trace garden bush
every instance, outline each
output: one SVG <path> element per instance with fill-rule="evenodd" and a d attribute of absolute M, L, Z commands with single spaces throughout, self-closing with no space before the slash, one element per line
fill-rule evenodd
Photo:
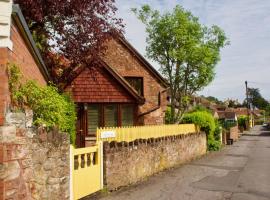
<path fill-rule="evenodd" d="M 165 113 L 165 124 L 170 124 L 171 122 L 171 107 L 168 106 Z"/>
<path fill-rule="evenodd" d="M 239 127 L 243 127 L 245 131 L 247 129 L 246 125 L 248 124 L 248 116 L 244 115 L 242 115 L 238 117 L 238 125 Z"/>
<path fill-rule="evenodd" d="M 194 112 L 185 114 L 183 118 L 182 123 L 193 123 L 199 126 L 201 130 L 205 132 L 207 135 L 207 140 L 208 150 L 211 151 L 215 151 L 219 150 L 221 146 L 220 137 L 221 136 L 217 136 L 221 132 L 218 132 L 216 123 L 214 118 L 209 112 L 205 111 L 196 111 Z"/>
<path fill-rule="evenodd" d="M 215 124 L 214 137 L 216 141 L 221 141 L 221 138 L 222 126 L 218 120 L 216 118 L 215 120 Z"/>

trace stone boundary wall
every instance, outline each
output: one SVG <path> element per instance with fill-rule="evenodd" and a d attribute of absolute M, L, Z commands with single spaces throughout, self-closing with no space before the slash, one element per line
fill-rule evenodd
<path fill-rule="evenodd" d="M 238 126 L 233 126 L 235 127 L 231 127 L 230 130 L 230 139 L 233 139 L 233 141 L 238 141 L 239 137 L 239 133 Z"/>
<path fill-rule="evenodd" d="M 7 117 L 7 124 L 4 126 L 0 126 L 0 199 L 26 200 L 38 199 L 47 200 L 69 199 L 69 175 L 70 171 L 69 160 L 69 135 L 55 131 L 47 132 L 42 129 L 26 128 L 26 119 L 24 114 L 20 113 L 9 113 Z"/>
<path fill-rule="evenodd" d="M 120 187 L 130 185 L 145 179 L 145 178 L 163 170 L 182 164 L 186 163 L 205 154 L 207 150 L 206 138 L 206 134 L 202 132 L 198 133 L 193 133 L 185 135 L 174 136 L 156 139 L 140 140 L 130 143 L 117 143 L 113 142 L 109 143 L 104 142 L 104 183 L 108 190 L 114 190 Z"/>

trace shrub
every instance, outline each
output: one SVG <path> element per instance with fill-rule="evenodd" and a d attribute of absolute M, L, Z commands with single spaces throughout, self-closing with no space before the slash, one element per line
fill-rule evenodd
<path fill-rule="evenodd" d="M 229 121 L 221 120 L 220 123 L 224 129 L 228 130 L 232 127 L 237 126 L 237 121 Z"/>
<path fill-rule="evenodd" d="M 210 151 L 215 151 L 220 149 L 221 145 L 220 138 L 216 136 L 215 138 L 216 124 L 214 117 L 208 112 L 206 111 L 195 111 L 197 112 L 188 113 L 184 115 L 182 122 L 185 123 L 193 123 L 199 126 L 203 132 L 204 130 L 207 135 L 207 139 L 208 149 Z"/>
<path fill-rule="evenodd" d="M 246 125 L 248 124 L 248 116 L 244 115 L 242 115 L 238 117 L 238 123 L 239 127 L 244 127 L 242 128 L 247 129 Z"/>
<path fill-rule="evenodd" d="M 165 124 L 170 124 L 171 122 L 171 107 L 167 107 L 165 114 Z"/>
<path fill-rule="evenodd" d="M 214 137 L 216 141 L 221 141 L 221 137 L 222 127 L 219 121 L 216 119 L 215 122 L 215 124 Z"/>
<path fill-rule="evenodd" d="M 211 114 L 212 113 L 211 110 L 210 110 L 207 108 L 203 106 L 199 105 L 196 106 L 192 109 L 190 113 L 198 111 L 205 112 L 203 111 L 210 113 Z"/>
<path fill-rule="evenodd" d="M 34 125 L 38 126 L 42 125 L 50 129 L 56 126 L 61 131 L 66 132 L 70 134 L 70 140 L 74 145 L 75 139 L 75 126 L 76 116 L 75 105 L 71 99 L 67 94 L 61 94 L 56 87 L 52 85 L 46 86 L 40 86 L 34 81 L 27 81 L 26 83 L 22 84 L 16 80 L 13 85 L 12 92 L 12 97 L 15 102 L 23 108 L 28 107 L 33 110 L 34 116 Z M 19 71 L 14 69 L 18 67 L 15 65 L 11 65 L 8 73 L 13 72 L 19 73 Z M 8 75 L 12 78 L 12 73 Z"/>

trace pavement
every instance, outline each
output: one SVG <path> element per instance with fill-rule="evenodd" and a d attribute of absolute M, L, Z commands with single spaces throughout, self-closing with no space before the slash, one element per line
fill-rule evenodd
<path fill-rule="evenodd" d="M 218 152 L 210 153 L 202 158 L 185 165 L 180 166 L 179 168 L 167 170 L 149 178 L 145 181 L 133 186 L 123 188 L 118 191 L 96 197 L 92 197 L 89 199 L 108 200 L 270 200 L 270 131 L 264 130 L 262 126 L 257 126 L 242 136 L 239 141 L 230 146 L 226 146 L 222 151 Z"/>

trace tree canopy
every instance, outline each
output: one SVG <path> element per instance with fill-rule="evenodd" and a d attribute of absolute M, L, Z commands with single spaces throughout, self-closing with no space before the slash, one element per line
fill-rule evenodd
<path fill-rule="evenodd" d="M 211 102 L 218 104 L 223 104 L 223 102 L 217 98 L 213 96 L 206 96 L 208 97 L 201 96 L 203 97 L 210 101 Z"/>
<path fill-rule="evenodd" d="M 262 96 L 259 89 L 257 88 L 248 88 L 249 104 L 250 102 L 252 106 L 257 108 L 259 109 L 266 110 L 266 108 L 270 106 L 270 103 L 264 98 Z"/>
<path fill-rule="evenodd" d="M 41 51 L 43 57 L 53 76 L 55 82 L 59 83 L 75 68 L 79 66 L 88 65 L 96 58 L 98 54 L 102 53 L 105 47 L 103 43 L 109 36 L 108 31 L 112 34 L 116 32 L 122 32 L 123 25 L 121 19 L 115 16 L 117 10 L 114 0 L 68 0 L 15 0 L 13 1 L 19 5 L 28 24 L 31 32 L 38 47 Z"/>
<path fill-rule="evenodd" d="M 219 27 L 214 25 L 209 28 L 199 23 L 198 18 L 192 15 L 192 13 L 179 6 L 175 7 L 172 12 L 167 12 L 163 14 L 156 10 L 152 10 L 149 5 L 143 5 L 140 9 L 134 8 L 132 10 L 141 21 L 146 25 L 147 39 L 147 56 L 159 63 L 161 72 L 169 82 L 171 99 L 171 123 L 175 123 L 180 121 L 185 111 L 187 110 L 189 101 L 189 96 L 202 89 L 210 83 L 214 78 L 215 74 L 214 70 L 216 65 L 220 59 L 220 51 L 228 42 L 224 32 Z"/>

